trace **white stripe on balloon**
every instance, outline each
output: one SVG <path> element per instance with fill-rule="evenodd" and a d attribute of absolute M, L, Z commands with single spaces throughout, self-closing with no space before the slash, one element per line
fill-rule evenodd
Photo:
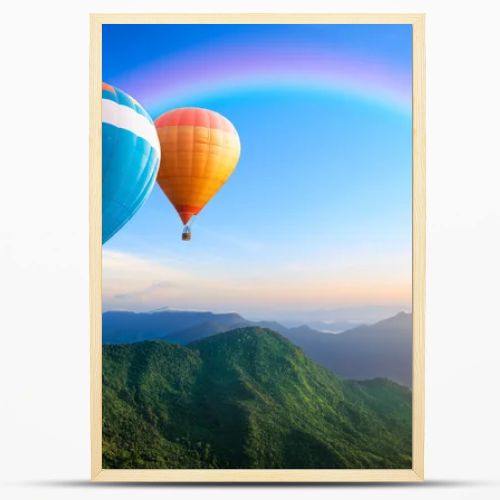
<path fill-rule="evenodd" d="M 110 124 L 129 131 L 147 141 L 156 151 L 160 157 L 161 152 L 159 140 L 155 126 L 145 116 L 138 113 L 130 107 L 119 104 L 114 101 L 107 99 L 102 99 L 102 122 Z"/>

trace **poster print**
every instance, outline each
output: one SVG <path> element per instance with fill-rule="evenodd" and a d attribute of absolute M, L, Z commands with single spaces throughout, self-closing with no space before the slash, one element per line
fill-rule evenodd
<path fill-rule="evenodd" d="M 102 393 L 101 464 L 103 470 L 240 470 L 411 471 L 413 467 L 413 376 L 414 372 L 413 267 L 413 27 L 411 23 L 373 24 L 102 23 L 102 193 Z"/>

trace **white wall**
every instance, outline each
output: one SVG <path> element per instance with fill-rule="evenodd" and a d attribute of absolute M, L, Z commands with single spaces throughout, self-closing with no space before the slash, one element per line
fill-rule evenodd
<path fill-rule="evenodd" d="M 0 381 L 0 473 L 7 498 L 70 498 L 184 495 L 211 498 L 253 497 L 267 490 L 222 488 L 173 490 L 160 487 L 122 488 L 84 485 L 89 475 L 89 402 L 87 258 L 88 11 L 281 11 L 284 7 L 268 0 L 195 2 L 135 1 L 46 1 L 3 4 L 0 40 L 2 49 L 0 118 L 2 151 L 0 166 L 0 320 L 1 342 Z M 316 1 L 301 2 L 285 2 L 290 11 L 364 11 L 427 11 L 428 101 L 428 253 L 426 474 L 430 484 L 411 488 L 389 487 L 353 487 L 338 492 L 327 488 L 271 490 L 277 498 L 340 494 L 345 498 L 399 498 L 403 493 L 409 498 L 499 498 L 500 488 L 491 482 L 498 475 L 500 406 L 498 389 L 500 337 L 499 304 L 500 206 L 498 193 L 500 162 L 498 156 L 500 103 L 498 1 Z"/>

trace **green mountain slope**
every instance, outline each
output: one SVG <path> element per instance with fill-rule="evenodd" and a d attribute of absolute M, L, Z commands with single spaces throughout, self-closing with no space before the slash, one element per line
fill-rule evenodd
<path fill-rule="evenodd" d="M 183 347 L 160 341 L 103 346 L 103 463 L 106 468 L 411 468 L 411 391 L 384 379 L 361 382 L 341 380 L 308 358 L 290 342 L 271 330 L 249 327 L 215 335 Z"/>

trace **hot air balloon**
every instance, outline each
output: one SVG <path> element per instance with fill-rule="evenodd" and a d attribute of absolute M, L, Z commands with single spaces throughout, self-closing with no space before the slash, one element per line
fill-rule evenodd
<path fill-rule="evenodd" d="M 152 119 L 137 101 L 122 91 L 103 82 L 102 87 L 102 243 L 106 242 L 133 217 L 149 196 L 154 186 L 160 162 L 160 147 L 157 133 Z"/>
<path fill-rule="evenodd" d="M 240 141 L 237 133 L 230 121 L 218 113 L 203 108 L 179 108 L 165 113 L 155 120 L 161 147 L 161 161 L 157 181 L 163 191 L 175 208 L 185 226 L 182 235 L 182 240 L 191 240 L 191 234 L 188 224 L 192 217 L 198 214 L 228 179 L 236 167 L 240 154 Z"/>

